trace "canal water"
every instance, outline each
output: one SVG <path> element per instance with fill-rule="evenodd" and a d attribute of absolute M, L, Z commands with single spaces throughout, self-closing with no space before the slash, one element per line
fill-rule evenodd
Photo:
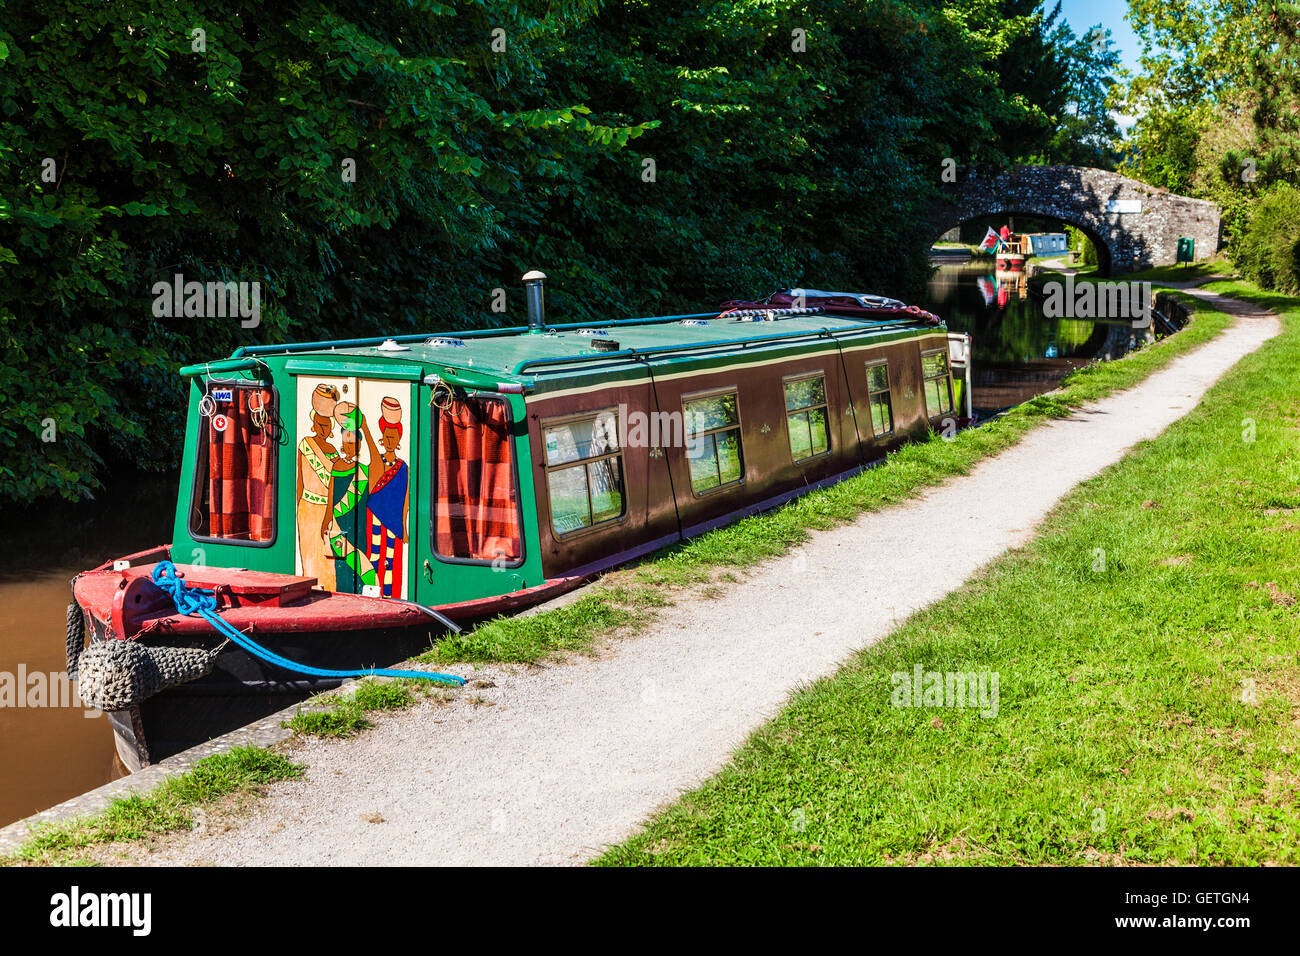
<path fill-rule="evenodd" d="M 101 493 L 97 501 L 73 505 L 52 502 L 33 509 L 0 515 L 0 679 L 43 674 L 46 680 L 65 672 L 65 616 L 72 574 L 108 559 L 170 541 L 177 476 L 136 476 Z M 1087 321 L 1046 318 L 1020 277 L 996 275 L 989 264 L 971 263 L 942 265 L 929 285 L 927 307 L 945 318 L 951 329 L 974 335 L 974 406 L 986 413 L 1012 405 L 1052 389 L 1067 372 L 1097 359 L 1117 356 L 1128 348 L 1129 329 Z M 108 721 L 76 706 L 50 706 L 42 707 L 0 706 L 0 826 L 108 782 L 126 772 L 117 760 Z"/>
<path fill-rule="evenodd" d="M 928 286 L 926 307 L 946 320 L 950 330 L 973 335 L 973 406 L 984 415 L 1022 402 L 1057 387 L 1066 374 L 1093 361 L 1117 358 L 1134 345 L 1129 324 L 1044 316 L 1041 300 L 1030 293 L 1024 274 L 994 272 L 992 260 L 986 259 L 940 265 Z"/>
<path fill-rule="evenodd" d="M 170 541 L 177 476 L 134 476 L 128 485 L 109 488 L 94 501 L 75 505 L 51 501 L 38 507 L 0 514 L 0 678 L 11 690 L 0 707 L 0 826 L 47 808 L 127 773 L 117 759 L 108 719 L 77 706 L 76 694 L 59 692 L 66 670 L 66 607 L 71 600 L 70 579 L 75 573 L 114 557 Z"/>

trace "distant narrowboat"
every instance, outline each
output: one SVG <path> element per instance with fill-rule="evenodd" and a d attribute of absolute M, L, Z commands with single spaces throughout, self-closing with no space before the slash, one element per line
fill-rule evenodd
<path fill-rule="evenodd" d="M 907 440 L 969 422 L 969 337 L 953 334 L 931 313 L 879 296 L 799 290 L 724 304 L 720 312 L 559 325 L 544 322 L 541 273 L 525 275 L 530 324 L 518 328 L 241 348 L 228 359 L 181 369 L 191 382 L 184 459 L 171 544 L 107 562 L 74 578 L 69 618 L 69 670 L 100 642 L 135 641 L 125 674 L 98 675 L 119 691 L 109 715 L 123 762 L 133 770 L 263 717 L 340 681 L 290 671 L 226 641 L 205 618 L 181 613 L 152 577 L 160 562 L 173 561 L 189 586 L 214 591 L 221 619 L 278 656 L 319 668 L 369 668 L 407 659 L 446 632 L 442 619 L 464 624 L 550 599 L 607 569 L 859 472 Z"/>
<path fill-rule="evenodd" d="M 1067 252 L 1066 235 L 1063 233 L 1050 233 L 1016 234 L 1004 227 L 996 247 L 996 268 L 998 272 L 1007 274 L 1025 271 L 1026 260 L 1032 257 L 1040 257 Z"/>

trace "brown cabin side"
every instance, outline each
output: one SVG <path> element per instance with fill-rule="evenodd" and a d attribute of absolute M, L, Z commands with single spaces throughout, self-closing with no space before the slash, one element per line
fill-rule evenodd
<path fill-rule="evenodd" d="M 935 422 L 927 412 L 921 353 L 948 351 L 946 332 L 842 349 L 834 345 L 814 353 L 695 371 L 665 370 L 638 382 L 530 398 L 527 408 L 544 576 L 548 578 L 605 569 L 844 477 L 881 458 L 907 440 L 924 434 Z M 720 403 L 735 407 L 736 420 L 723 422 L 717 439 L 739 446 L 740 472 L 738 480 L 700 489 L 692 480 L 691 456 L 684 442 L 686 408 L 715 408 Z M 828 446 L 795 460 L 790 430 L 804 428 L 803 414 L 787 410 L 787 386 L 816 400 L 822 384 Z M 546 444 L 576 432 L 587 436 L 594 421 L 596 428 L 617 429 L 619 445 L 589 459 L 582 477 L 575 475 L 578 460 L 547 463 L 565 457 Z M 590 524 L 576 527 L 569 516 L 552 515 L 551 489 L 587 479 Z M 619 515 L 599 520 L 601 476 L 621 475 L 623 503 Z M 882 427 L 882 396 L 888 396 L 888 427 Z M 635 425 L 653 421 L 662 427 L 638 433 Z M 881 365 L 889 379 L 886 392 L 880 392 Z M 943 386 L 951 408 L 951 370 Z"/>

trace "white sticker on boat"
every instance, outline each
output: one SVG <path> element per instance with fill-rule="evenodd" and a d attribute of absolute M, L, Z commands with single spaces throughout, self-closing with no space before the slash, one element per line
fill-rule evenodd
<path fill-rule="evenodd" d="M 113 571 L 121 571 L 129 569 L 131 565 L 129 560 L 121 559 L 113 561 Z"/>
<path fill-rule="evenodd" d="M 362 595 L 368 597 L 382 597 L 381 587 L 378 585 L 366 584 L 362 586 Z"/>
<path fill-rule="evenodd" d="M 231 402 L 233 399 L 233 389 L 229 388 L 215 388 L 212 392 L 214 401 L 221 402 Z"/>
<path fill-rule="evenodd" d="M 223 432 L 227 429 L 229 422 L 227 416 L 218 414 L 212 417 L 211 422 L 213 429 L 218 432 Z"/>

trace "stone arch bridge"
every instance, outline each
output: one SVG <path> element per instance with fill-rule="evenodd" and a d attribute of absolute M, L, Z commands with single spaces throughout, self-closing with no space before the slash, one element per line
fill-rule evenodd
<path fill-rule="evenodd" d="M 1216 204 L 1171 193 L 1112 172 L 1079 166 L 1021 166 L 998 170 L 975 167 L 957 167 L 954 181 L 941 184 L 940 197 L 930 208 L 928 220 L 932 242 L 953 226 L 974 218 L 996 215 L 1028 215 L 1059 219 L 1082 230 L 1097 246 L 1100 275 L 1120 274 L 1176 262 L 1178 237 L 1192 237 L 1196 260 L 1209 258 L 1217 251 L 1220 239 L 1220 210 Z"/>

